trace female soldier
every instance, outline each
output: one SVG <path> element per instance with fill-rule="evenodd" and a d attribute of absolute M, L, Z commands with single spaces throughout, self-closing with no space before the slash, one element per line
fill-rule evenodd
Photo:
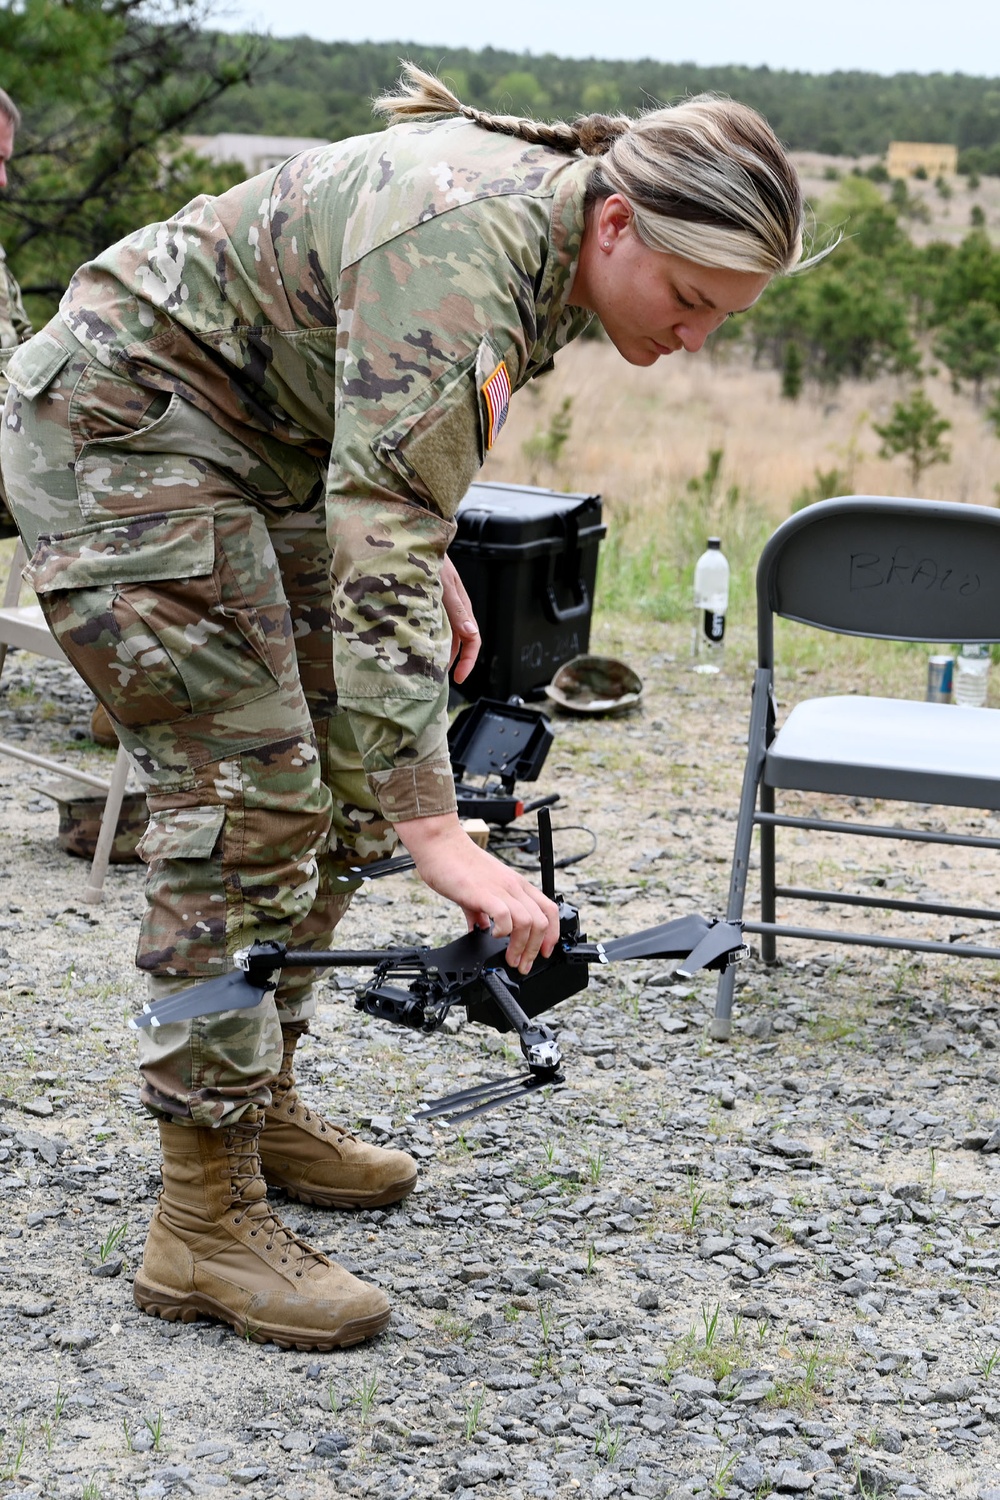
<path fill-rule="evenodd" d="M 408 66 L 400 93 L 377 103 L 396 128 L 306 152 L 216 198 L 197 198 L 172 219 L 133 234 L 78 271 L 54 320 L 12 359 L 1 455 L 10 498 L 31 558 L 28 574 L 61 647 L 106 706 L 146 782 L 151 819 L 140 850 L 150 869 L 137 959 L 155 998 L 226 970 L 236 949 L 257 938 L 327 946 L 364 865 L 403 841 L 425 883 L 509 940 L 507 960 L 523 972 L 557 940 L 556 909 L 537 889 L 468 840 L 458 823 L 445 736 L 448 664 L 461 649 L 457 676 L 470 668 L 478 642 L 467 599 L 446 557 L 456 507 L 503 425 L 509 399 L 597 314 L 624 359 L 643 366 L 682 349 L 693 353 L 729 314 L 746 308 L 801 256 L 802 203 L 795 173 L 767 125 L 745 106 L 704 97 L 632 119 L 594 116 L 566 125 L 487 115 L 463 105 L 437 79 Z M 319 1350 L 357 1342 L 386 1326 L 388 1300 L 299 1241 L 268 1208 L 265 1181 L 308 1202 L 337 1206 L 388 1204 L 410 1192 L 417 1174 L 408 1155 L 372 1149 L 305 1108 L 293 1087 L 292 1053 L 314 1007 L 307 979 L 295 972 L 255 1009 L 141 1032 L 142 1099 L 160 1123 L 164 1182 L 134 1290 L 140 1308 L 168 1319 L 215 1315 L 260 1339 Z"/>

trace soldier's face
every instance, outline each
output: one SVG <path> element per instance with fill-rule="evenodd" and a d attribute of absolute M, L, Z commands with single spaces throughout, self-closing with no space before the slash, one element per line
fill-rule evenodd
<path fill-rule="evenodd" d="M 14 126 L 5 116 L 0 115 L 0 188 L 5 188 L 7 184 L 7 164 L 13 154 L 14 146 Z"/>
<path fill-rule="evenodd" d="M 581 256 L 581 269 L 570 296 L 571 304 L 588 307 L 597 314 L 611 341 L 626 360 L 634 365 L 651 365 L 662 356 L 683 350 L 697 353 L 709 335 L 730 316 L 751 307 L 771 280 L 767 274 L 706 267 L 681 257 L 648 248 L 637 236 L 628 205 L 613 195 L 589 219 Z"/>

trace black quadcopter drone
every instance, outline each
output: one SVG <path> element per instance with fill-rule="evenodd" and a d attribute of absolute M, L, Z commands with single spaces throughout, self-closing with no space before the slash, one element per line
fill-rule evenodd
<path fill-rule="evenodd" d="M 525 1076 L 493 1080 L 449 1095 L 416 1114 L 416 1119 L 447 1118 L 456 1124 L 543 1087 L 563 1083 L 562 1056 L 553 1031 L 535 1017 L 588 986 L 589 964 L 631 959 L 680 959 L 676 974 L 687 979 L 700 969 L 723 969 L 747 956 L 740 923 L 707 919 L 695 913 L 607 942 L 587 942 L 577 909 L 555 893 L 550 815 L 545 807 L 538 812 L 541 888 L 559 907 L 560 939 L 549 958 L 538 957 L 526 977 L 508 967 L 504 960 L 508 939 L 476 927 L 442 948 L 404 947 L 376 950 L 294 950 L 279 942 L 258 942 L 234 956 L 239 968 L 148 1006 L 129 1023 L 136 1028 L 155 1027 L 208 1014 L 256 1007 L 272 987 L 284 967 L 373 967 L 374 979 L 356 994 L 356 1008 L 378 1018 L 429 1033 L 439 1029 L 453 1006 L 464 1005 L 469 1020 L 501 1032 L 516 1031 L 529 1071 Z"/>

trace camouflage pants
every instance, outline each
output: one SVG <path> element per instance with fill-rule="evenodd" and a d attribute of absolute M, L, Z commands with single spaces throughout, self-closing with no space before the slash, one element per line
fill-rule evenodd
<path fill-rule="evenodd" d="M 30 554 L 27 575 L 61 647 L 111 715 L 145 783 L 151 819 L 139 849 L 149 868 L 137 960 L 155 998 L 228 969 L 233 951 L 258 938 L 326 947 L 360 879 L 351 869 L 391 851 L 395 834 L 376 809 L 345 714 L 338 713 L 333 675 L 328 543 L 322 523 L 286 514 L 292 500 L 258 458 L 179 397 L 139 388 L 96 361 L 65 332 L 8 393 L 0 436 L 0 454 L 8 495 Z M 283 974 L 276 995 L 249 1012 L 232 1012 L 141 1033 L 142 1098 L 150 1110 L 198 1126 L 232 1121 L 251 1103 L 264 1103 L 281 1058 L 280 1022 L 310 1014 L 312 972 Z"/>

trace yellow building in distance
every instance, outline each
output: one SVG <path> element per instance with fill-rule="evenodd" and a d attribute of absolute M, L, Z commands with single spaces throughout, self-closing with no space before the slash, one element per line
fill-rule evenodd
<path fill-rule="evenodd" d="M 889 177 L 904 178 L 915 176 L 921 169 L 930 178 L 955 174 L 957 170 L 958 151 L 956 146 L 946 144 L 893 141 L 889 145 L 886 166 Z"/>

